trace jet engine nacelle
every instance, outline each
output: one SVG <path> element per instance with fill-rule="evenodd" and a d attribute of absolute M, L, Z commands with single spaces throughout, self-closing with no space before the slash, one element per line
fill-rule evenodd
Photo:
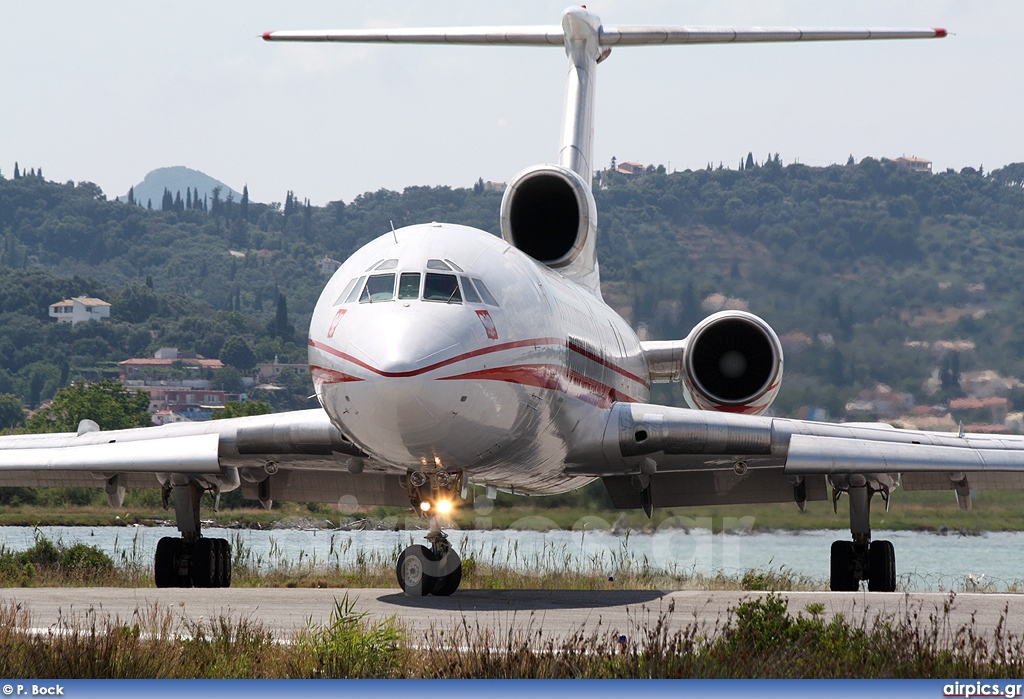
<path fill-rule="evenodd" d="M 596 207 L 590 184 L 572 170 L 556 165 L 540 165 L 526 169 L 514 177 L 507 187 L 502 200 L 500 222 L 503 239 L 539 262 L 556 269 L 566 277 L 599 291 L 595 251 Z"/>
<path fill-rule="evenodd" d="M 765 411 L 771 404 L 778 393 L 783 373 L 783 351 L 777 335 L 764 320 L 750 313 L 730 309 L 711 315 L 696 325 L 687 338 L 683 349 L 680 376 L 684 394 L 688 404 L 697 409 L 758 415 Z"/>

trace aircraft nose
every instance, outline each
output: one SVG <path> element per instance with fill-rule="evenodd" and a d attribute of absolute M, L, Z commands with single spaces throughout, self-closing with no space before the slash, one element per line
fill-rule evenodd
<path fill-rule="evenodd" d="M 404 322 L 384 322 L 374 327 L 372 331 L 351 340 L 351 345 L 375 373 L 385 377 L 396 378 L 413 376 L 451 355 L 461 344 L 452 325 L 438 318 L 418 317 Z"/>

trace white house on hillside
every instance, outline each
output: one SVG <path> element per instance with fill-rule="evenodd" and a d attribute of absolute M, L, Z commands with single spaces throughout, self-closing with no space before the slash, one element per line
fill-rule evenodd
<path fill-rule="evenodd" d="M 70 322 L 74 325 L 87 320 L 102 320 L 110 317 L 111 304 L 97 298 L 85 297 L 70 298 L 51 305 L 49 309 L 49 316 L 56 319 L 60 322 Z"/>

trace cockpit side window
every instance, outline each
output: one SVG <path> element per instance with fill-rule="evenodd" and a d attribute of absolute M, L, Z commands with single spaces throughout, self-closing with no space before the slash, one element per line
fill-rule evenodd
<path fill-rule="evenodd" d="M 360 303 L 372 303 L 393 300 L 394 296 L 395 278 L 396 274 L 381 274 L 379 275 L 372 275 L 367 279 L 366 284 L 359 298 Z"/>
<path fill-rule="evenodd" d="M 421 273 L 402 273 L 400 277 L 398 292 L 398 300 L 415 300 L 419 298 Z"/>
<path fill-rule="evenodd" d="M 345 301 L 352 291 L 356 284 L 357 280 L 356 278 L 352 278 L 344 288 L 337 298 L 334 305 L 340 305 Z"/>
<path fill-rule="evenodd" d="M 460 273 L 464 271 L 458 264 L 449 259 L 445 258 L 444 262 L 445 261 L 451 268 Z"/>
<path fill-rule="evenodd" d="M 461 303 L 462 299 L 456 275 L 431 273 L 426 273 L 423 294 L 423 299 L 427 301 L 437 301 L 451 303 Z"/>
<path fill-rule="evenodd" d="M 451 267 L 443 261 L 438 259 L 428 259 L 426 266 L 427 269 L 438 270 L 451 271 Z"/>
<path fill-rule="evenodd" d="M 359 296 L 359 294 L 363 287 L 363 283 L 366 278 L 365 276 L 361 276 L 351 284 L 351 290 L 345 298 L 345 303 L 350 303 L 356 301 Z"/>
<path fill-rule="evenodd" d="M 481 303 L 481 299 L 473 287 L 472 283 L 468 277 L 462 276 L 460 278 L 463 294 L 467 303 Z"/>
<path fill-rule="evenodd" d="M 375 269 L 379 271 L 395 269 L 398 265 L 398 259 L 389 259 L 377 265 Z"/>
<path fill-rule="evenodd" d="M 490 292 L 481 279 L 473 278 L 473 282 L 479 294 L 485 303 L 492 306 L 498 307 L 500 305 L 495 298 Z"/>

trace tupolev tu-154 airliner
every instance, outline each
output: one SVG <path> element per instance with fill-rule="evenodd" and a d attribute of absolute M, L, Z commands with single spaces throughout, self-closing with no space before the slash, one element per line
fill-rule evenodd
<path fill-rule="evenodd" d="M 159 541 L 154 566 L 156 586 L 230 586 L 231 558 L 227 541 L 201 535 L 200 495 L 238 489 L 267 506 L 274 500 L 411 506 L 430 521 L 426 542 L 403 550 L 395 567 L 400 585 L 410 595 L 451 595 L 461 581 L 461 563 L 441 527 L 447 513 L 475 485 L 533 495 L 565 492 L 601 478 L 616 507 L 630 508 L 757 503 L 849 498 L 851 539 L 831 544 L 831 589 L 893 591 L 897 583 L 892 542 L 872 539 L 869 512 L 874 495 L 888 503 L 893 488 L 953 490 L 961 508 L 971 507 L 970 488 L 1024 488 L 1024 438 L 902 430 L 879 424 L 832 424 L 771 417 L 767 412 L 783 379 L 783 353 L 776 333 L 761 317 L 727 310 L 707 317 L 681 340 L 645 342 L 603 301 L 595 249 L 597 213 L 591 189 L 594 94 L 597 67 L 616 47 L 721 43 L 944 38 L 945 29 L 823 29 L 631 26 L 608 27 L 583 6 L 566 9 L 559 26 L 267 32 L 267 42 L 372 42 L 563 47 L 569 60 L 557 163 L 527 167 L 509 182 L 500 209 L 501 237 L 460 225 L 432 222 L 385 232 L 350 256 L 326 285 L 313 312 L 308 337 L 308 361 L 320 409 L 110 432 L 85 419 L 75 433 L 0 437 L 0 486 L 103 486 L 111 506 L 121 506 L 126 488 L 157 487 L 174 511 L 180 535 Z M 651 384 L 678 381 L 689 409 L 650 404 Z"/>

